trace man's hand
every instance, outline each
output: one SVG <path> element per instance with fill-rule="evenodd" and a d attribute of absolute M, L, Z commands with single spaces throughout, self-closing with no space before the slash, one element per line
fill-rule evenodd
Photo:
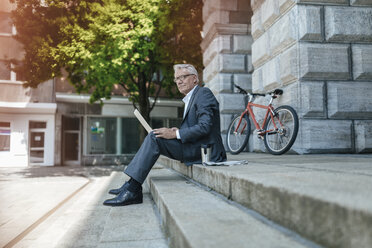
<path fill-rule="evenodd" d="M 154 129 L 153 131 L 154 133 L 157 138 L 171 139 L 175 139 L 177 138 L 176 131 L 179 129 L 174 127 L 172 128 L 164 128 Z"/>

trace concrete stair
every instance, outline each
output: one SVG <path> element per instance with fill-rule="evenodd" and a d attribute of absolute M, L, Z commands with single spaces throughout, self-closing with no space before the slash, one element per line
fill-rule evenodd
<path fill-rule="evenodd" d="M 151 194 L 160 212 L 163 227 L 170 242 L 170 247 L 175 247 L 196 248 L 201 247 L 205 248 L 212 247 L 232 247 L 236 248 L 245 247 L 258 247 L 262 248 L 269 247 L 318 247 L 318 246 L 300 237 L 296 234 L 277 225 L 269 221 L 253 211 L 249 211 L 242 207 L 209 191 L 205 188 L 201 187 L 175 172 L 165 169 L 152 171 L 147 181 L 150 185 Z"/>
<path fill-rule="evenodd" d="M 256 221 L 239 210 L 195 186 L 187 183 L 187 178 L 201 184 L 231 200 L 257 212 L 268 219 L 314 242 L 305 245 L 316 243 L 328 247 L 372 247 L 372 171 L 371 156 L 315 155 L 290 155 L 276 156 L 261 154 L 243 154 L 239 156 L 230 156 L 228 160 L 249 160 L 248 165 L 224 166 L 219 167 L 196 165 L 188 167 L 181 163 L 164 157 L 159 158 L 158 163 L 175 171 L 186 178 L 168 174 L 150 179 L 151 191 L 155 201 L 159 208 L 168 233 L 176 247 L 225 247 L 229 244 L 234 244 L 228 247 L 282 247 L 302 246 L 297 241 L 282 237 L 272 230 L 259 231 L 264 229 L 260 221 Z M 254 240 L 260 245 L 243 246 Z M 258 242 L 268 242 L 266 246 Z M 177 195 L 177 190 L 184 193 Z M 176 233 L 183 233 L 180 237 Z"/>

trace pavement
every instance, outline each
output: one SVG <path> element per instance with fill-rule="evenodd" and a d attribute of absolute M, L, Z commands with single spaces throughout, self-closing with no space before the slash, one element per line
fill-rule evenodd
<path fill-rule="evenodd" d="M 127 179 L 123 172 L 123 166 L 101 166 L 89 167 L 48 167 L 0 168 L 0 247 L 142 247 L 154 247 L 149 244 L 159 247 L 167 247 L 165 239 L 160 227 L 159 217 L 155 210 L 153 201 L 145 184 L 144 189 L 144 204 L 134 205 L 123 208 L 114 208 L 103 206 L 102 202 L 106 199 L 114 196 L 107 194 L 108 189 L 118 187 Z"/>
<path fill-rule="evenodd" d="M 54 167 L 0 168 L 0 247 L 168 247 L 169 243 L 161 226 L 162 222 L 159 211 L 154 202 L 147 183 L 144 188 L 144 204 L 115 208 L 103 206 L 102 202 L 111 196 L 107 194 L 108 189 L 120 186 L 127 178 L 122 172 L 123 166 L 98 166 L 90 167 L 72 166 L 70 167 Z M 352 197 L 353 201 L 352 207 L 357 207 L 366 211 L 371 211 L 372 205 L 370 198 L 365 199 L 365 195 L 372 189 L 365 188 L 364 180 L 372 180 L 372 154 L 356 155 L 352 154 L 326 155 L 291 155 L 275 156 L 259 153 L 243 153 L 233 156 L 229 155 L 229 160 L 249 160 L 250 173 L 243 175 L 258 183 L 269 180 L 272 187 L 281 183 L 279 179 L 275 179 L 272 172 L 283 175 L 292 183 L 285 186 L 299 189 L 305 178 L 316 177 L 322 187 L 326 187 L 327 178 L 326 174 L 335 173 L 343 186 L 344 192 L 336 188 L 328 189 L 338 193 L 335 201 L 339 200 L 346 205 L 351 201 L 342 201 L 346 197 Z M 236 168 L 230 167 L 225 167 L 221 170 L 231 170 L 231 173 L 244 174 Z M 296 179 L 301 169 L 306 169 L 308 174 L 304 173 L 300 181 Z M 321 188 L 311 188 L 307 182 L 307 190 L 320 192 Z M 161 168 L 156 166 L 154 170 Z"/>

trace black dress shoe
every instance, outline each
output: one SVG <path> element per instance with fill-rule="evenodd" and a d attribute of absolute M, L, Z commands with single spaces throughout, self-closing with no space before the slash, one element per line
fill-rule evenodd
<path fill-rule="evenodd" d="M 142 190 L 141 190 L 137 192 L 132 192 L 128 190 L 125 190 L 121 192 L 117 197 L 104 201 L 103 205 L 112 206 L 122 206 L 134 204 L 139 204 L 143 202 L 143 197 Z"/>
<path fill-rule="evenodd" d="M 130 183 L 126 182 L 119 188 L 115 189 L 111 189 L 109 192 L 109 194 L 113 194 L 116 195 L 120 194 L 120 193 L 128 188 L 129 184 Z"/>

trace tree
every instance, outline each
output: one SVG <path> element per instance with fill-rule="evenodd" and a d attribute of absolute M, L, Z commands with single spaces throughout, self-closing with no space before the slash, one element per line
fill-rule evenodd
<path fill-rule="evenodd" d="M 15 71 L 22 73 L 27 80 L 26 86 L 34 87 L 50 78 L 60 76 L 62 67 L 68 72 L 68 78 L 79 93 L 91 92 L 91 102 L 101 101 L 110 98 L 112 89 L 117 84 L 124 88 L 133 104 L 143 115 L 148 120 L 151 111 L 154 107 L 160 91 L 164 88 L 170 95 L 174 89 L 172 64 L 189 62 L 194 64 L 200 71 L 202 67 L 201 52 L 200 47 L 202 22 L 201 18 L 202 0 L 43 0 L 10 0 L 17 4 L 17 8 L 12 14 L 17 30 L 17 38 L 25 47 L 25 59 L 15 67 Z M 154 96 L 155 100 L 151 105 L 149 97 Z"/>
<path fill-rule="evenodd" d="M 72 23 L 79 21 L 80 25 L 84 25 L 83 18 L 76 19 L 84 16 L 89 9 L 86 2 L 77 1 L 71 2 L 67 0 L 56 3 L 49 1 L 42 1 L 49 3 L 48 7 L 39 0 L 9 0 L 13 3 L 16 3 L 17 7 L 12 13 L 12 18 L 17 30 L 17 34 L 15 38 L 23 45 L 25 53 L 23 61 L 11 61 L 17 66 L 13 69 L 25 77 L 28 82 L 23 86 L 28 87 L 37 87 L 38 84 L 57 76 L 61 75 L 60 70 L 63 66 L 57 58 L 58 52 L 57 45 L 67 38 L 66 34 L 61 32 L 61 28 Z"/>

